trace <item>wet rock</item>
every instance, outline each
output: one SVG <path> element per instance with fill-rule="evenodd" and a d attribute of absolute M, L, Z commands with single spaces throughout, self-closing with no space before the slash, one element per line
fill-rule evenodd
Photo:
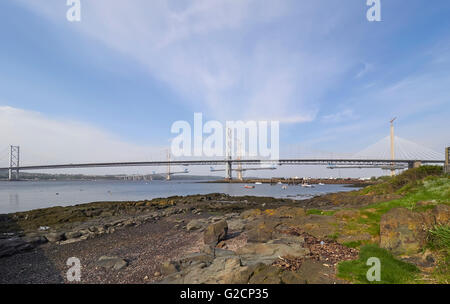
<path fill-rule="evenodd" d="M 0 239 L 0 257 L 9 256 L 26 251 L 33 249 L 35 247 L 31 244 L 26 242 L 20 238 L 16 238 L 4 239 Z"/>
<path fill-rule="evenodd" d="M 128 266 L 128 262 L 125 260 L 119 257 L 115 256 L 101 256 L 97 262 L 97 265 L 104 268 L 109 269 L 120 270 Z"/>
<path fill-rule="evenodd" d="M 204 243 L 207 244 L 217 245 L 219 242 L 225 239 L 228 231 L 228 225 L 226 221 L 225 220 L 221 220 L 217 222 L 212 224 L 211 224 L 205 229 L 204 234 Z"/>
<path fill-rule="evenodd" d="M 33 235 L 28 235 L 24 237 L 23 238 L 24 241 L 31 244 L 33 246 L 37 246 L 48 242 L 48 241 L 44 236 L 32 234 Z"/>

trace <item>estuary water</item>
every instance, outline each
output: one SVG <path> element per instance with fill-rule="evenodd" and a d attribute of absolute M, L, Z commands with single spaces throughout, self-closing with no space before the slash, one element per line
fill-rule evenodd
<path fill-rule="evenodd" d="M 235 196 L 243 196 L 248 195 L 273 197 L 277 198 L 306 199 L 315 196 L 333 192 L 350 191 L 355 189 L 344 185 L 315 185 L 313 189 L 299 186 L 289 186 L 284 190 L 281 185 L 272 185 L 268 184 L 256 185 L 254 189 L 245 189 L 244 184 L 214 183 L 207 183 L 196 181 L 80 181 L 18 181 L 14 182 L 0 181 L 0 214 L 10 213 L 57 206 L 66 206 L 99 201 L 133 201 L 163 197 L 216 193 L 223 193 Z"/>

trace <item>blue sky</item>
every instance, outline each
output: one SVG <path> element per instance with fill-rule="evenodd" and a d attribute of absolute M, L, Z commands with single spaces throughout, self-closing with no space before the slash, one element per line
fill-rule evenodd
<path fill-rule="evenodd" d="M 0 107 L 2 144 L 0 150 L 13 141 L 36 153 L 28 160 L 52 162 L 68 159 L 78 161 L 95 158 L 89 156 L 90 150 L 98 150 L 98 159 L 108 150 L 111 158 L 132 158 L 157 158 L 159 152 L 169 145 L 171 124 L 178 120 L 192 121 L 194 112 L 203 112 L 206 120 L 280 120 L 281 156 L 295 154 L 299 151 L 325 151 L 329 153 L 355 153 L 388 135 L 389 120 L 397 115 L 397 135 L 438 151 L 450 144 L 449 126 L 450 106 L 450 1 L 382 0 L 382 22 L 368 22 L 366 18 L 367 7 L 364 0 L 337 1 L 251 0 L 176 0 L 134 1 L 81 0 L 82 21 L 71 23 L 66 20 L 66 0 L 5 0 L 0 2 Z M 35 146 L 37 142 L 47 143 L 47 149 Z M 59 151 L 65 155 L 53 155 L 47 150 Z M 20 122 L 30 120 L 28 128 Z"/>

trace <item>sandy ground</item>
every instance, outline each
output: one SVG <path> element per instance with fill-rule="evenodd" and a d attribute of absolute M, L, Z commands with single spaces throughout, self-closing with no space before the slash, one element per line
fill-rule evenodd
<path fill-rule="evenodd" d="M 81 283 L 152 283 L 160 278 L 154 275 L 159 269 L 160 264 L 170 259 L 175 259 L 192 252 L 199 251 L 203 244 L 202 233 L 198 231 L 194 232 L 187 232 L 182 226 L 175 228 L 175 217 L 167 217 L 156 222 L 151 222 L 135 227 L 130 227 L 119 230 L 114 233 L 76 243 L 63 245 L 47 244 L 32 251 L 0 259 L 0 283 L 67 283 L 66 273 L 70 267 L 65 264 L 69 257 L 77 257 L 81 262 Z M 121 257 L 129 262 L 129 266 L 119 271 L 111 270 L 106 270 L 96 265 L 97 260 L 104 255 Z"/>

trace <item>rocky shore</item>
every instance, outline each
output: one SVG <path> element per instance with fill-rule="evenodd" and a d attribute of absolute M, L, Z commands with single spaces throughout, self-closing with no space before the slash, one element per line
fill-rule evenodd
<path fill-rule="evenodd" d="M 416 210 L 400 207 L 386 209 L 384 204 L 401 199 L 404 195 L 396 193 L 364 193 L 355 191 L 326 195 L 302 201 L 257 197 L 233 197 L 222 194 L 200 195 L 134 202 L 100 202 L 67 207 L 58 207 L 4 215 L 0 215 L 0 283 L 67 283 L 67 258 L 74 257 L 80 259 L 82 267 L 82 283 L 318 283 L 350 283 L 337 275 L 339 262 L 357 260 L 361 244 L 376 244 L 420 268 L 424 277 L 437 266 L 440 255 L 423 249 L 427 240 L 427 231 L 437 225 L 449 225 L 450 207 L 448 202 L 426 201 L 415 204 Z"/>

